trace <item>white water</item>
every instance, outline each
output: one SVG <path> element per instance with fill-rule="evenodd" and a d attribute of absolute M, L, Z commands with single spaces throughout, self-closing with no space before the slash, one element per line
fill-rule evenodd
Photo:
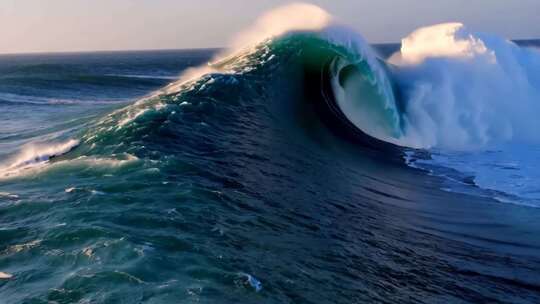
<path fill-rule="evenodd" d="M 65 142 L 59 143 L 35 144 L 29 144 L 23 147 L 22 148 L 19 153 L 4 163 L 0 165 L 0 179 L 18 175 L 25 170 L 32 169 L 42 166 L 48 162 L 52 158 L 67 153 L 79 144 L 78 140 L 71 139 Z"/>
<path fill-rule="evenodd" d="M 540 52 L 536 49 L 522 48 L 505 39 L 491 35 L 471 32 L 463 25 L 456 22 L 418 29 L 403 40 L 401 50 L 391 58 L 390 62 L 398 66 L 397 76 L 406 93 L 406 136 L 403 142 L 410 147 L 432 148 L 431 159 L 414 161 L 413 166 L 424 168 L 437 175 L 448 176 L 448 169 L 456 170 L 483 189 L 491 190 L 489 195 L 500 201 L 540 207 L 540 118 Z M 459 183 L 448 186 L 450 191 L 462 191 L 463 187 Z"/>
<path fill-rule="evenodd" d="M 430 159 L 416 159 L 412 156 L 409 163 L 412 167 L 425 169 L 435 175 L 447 178 L 449 182 L 443 189 L 448 191 L 471 193 L 470 185 L 464 185 L 462 179 L 466 178 L 481 188 L 488 191 L 485 195 L 492 197 L 501 202 L 540 207 L 540 150 L 540 145 L 503 145 L 499 149 L 475 151 L 449 151 L 433 150 L 430 154 Z"/>
<path fill-rule="evenodd" d="M 407 137 L 404 142 L 407 146 L 427 148 L 435 147 L 452 150 L 477 150 L 508 142 L 540 143 L 540 54 L 537 50 L 521 48 L 508 40 L 491 35 L 471 32 L 460 23 L 448 23 L 419 29 L 403 40 L 401 50 L 391 58 L 390 62 L 398 66 L 398 79 L 405 87 L 406 99 Z"/>

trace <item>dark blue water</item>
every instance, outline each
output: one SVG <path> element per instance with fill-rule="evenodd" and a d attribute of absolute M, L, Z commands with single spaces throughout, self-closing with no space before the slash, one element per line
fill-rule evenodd
<path fill-rule="evenodd" d="M 310 101 L 312 86 L 303 87 L 297 79 L 310 78 L 298 71 L 297 53 L 285 48 L 257 55 L 256 66 L 236 66 L 236 73 L 213 74 L 166 94 L 152 95 L 174 81 L 185 68 L 201 65 L 210 60 L 216 50 L 17 55 L 0 55 L 0 168 L 0 273 L 0 303 L 11 303 L 507 303 L 540 303 L 540 209 L 523 205 L 503 203 L 465 178 L 453 183 L 467 191 L 453 192 L 444 191 L 452 181 L 406 165 L 402 155 L 361 145 L 327 123 Z M 380 46 L 381 53 L 390 55 L 398 46 Z"/>

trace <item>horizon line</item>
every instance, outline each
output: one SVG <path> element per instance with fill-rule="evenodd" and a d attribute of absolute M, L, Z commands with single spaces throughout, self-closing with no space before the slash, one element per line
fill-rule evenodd
<path fill-rule="evenodd" d="M 187 51 L 194 50 L 192 51 L 213 50 L 221 50 L 229 48 L 227 47 L 217 47 L 200 47 L 178 48 L 154 48 L 132 49 L 106 49 L 84 50 L 76 50 L 54 51 L 32 51 L 10 52 L 5 52 L 7 53 L 0 52 L 0 56 L 28 55 L 43 55 L 66 54 L 73 54 L 96 53 L 110 53 L 133 52 L 157 52 L 164 51 L 162 52 L 173 51 Z M 518 43 L 523 43 L 535 41 L 540 41 L 540 38 L 521 38 L 517 39 L 510 39 L 510 41 Z M 401 44 L 401 42 L 377 42 L 368 44 L 375 46 L 392 45 Z"/>

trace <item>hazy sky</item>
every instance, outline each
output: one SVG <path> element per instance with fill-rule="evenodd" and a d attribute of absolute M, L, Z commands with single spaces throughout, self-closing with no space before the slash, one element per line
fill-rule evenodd
<path fill-rule="evenodd" d="M 0 53 L 51 51 L 188 48 L 225 46 L 232 35 L 253 22 L 260 13 L 277 6 L 294 1 L 278 0 L 88 0 L 0 0 Z M 372 42 L 396 42 L 419 26 L 451 21 L 459 21 L 476 31 L 492 32 L 510 38 L 540 38 L 540 0 L 328 0 L 312 0 L 307 2 L 317 4 L 331 13 L 340 20 L 356 29 Z"/>

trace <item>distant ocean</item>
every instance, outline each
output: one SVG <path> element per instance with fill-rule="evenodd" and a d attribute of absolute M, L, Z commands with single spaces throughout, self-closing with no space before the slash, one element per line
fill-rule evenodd
<path fill-rule="evenodd" d="M 535 144 L 540 104 L 528 104 L 539 93 L 540 40 L 512 43 L 496 38 L 479 36 L 487 57 L 477 58 L 478 44 L 469 49 L 475 59 L 426 59 L 423 63 L 400 65 L 390 57 L 401 49 L 399 44 L 369 46 L 336 38 L 327 33 L 300 32 L 266 41 L 216 62 L 213 58 L 222 50 L 188 50 L 0 55 L 0 273 L 0 303 L 517 303 L 540 303 L 540 144 Z M 176 81 L 186 69 L 206 65 L 211 70 L 186 82 Z"/>

